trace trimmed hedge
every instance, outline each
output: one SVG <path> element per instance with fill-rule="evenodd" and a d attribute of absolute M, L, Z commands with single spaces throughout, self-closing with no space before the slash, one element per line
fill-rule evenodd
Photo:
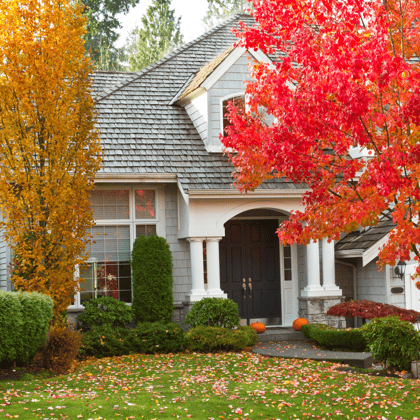
<path fill-rule="evenodd" d="M 301 330 L 304 336 L 311 339 L 321 346 L 334 349 L 341 348 L 356 351 L 365 351 L 367 348 L 367 342 L 363 335 L 363 327 L 358 329 L 337 329 L 321 324 L 309 324 L 302 326 L 302 330 Z"/>
<path fill-rule="evenodd" d="M 135 240 L 133 247 L 131 264 L 132 268 L 133 290 L 133 295 L 132 310 L 137 323 L 146 322 L 170 322 L 174 308 L 173 301 L 173 277 L 172 272 L 173 268 L 171 252 L 165 239 L 157 236 L 141 236 Z"/>
<path fill-rule="evenodd" d="M 199 326 L 189 330 L 186 335 L 190 350 L 201 352 L 228 351 L 238 351 L 255 344 L 257 339 L 255 330 L 252 334 L 249 327 L 239 327 L 236 329 L 230 329 L 221 327 Z"/>
<path fill-rule="evenodd" d="M 132 322 L 133 318 L 132 308 L 123 302 L 111 297 L 104 297 L 93 299 L 84 303 L 85 308 L 82 313 L 77 316 L 77 326 L 84 331 L 87 331 L 91 328 L 104 325 L 109 325 L 115 327 L 123 327 Z"/>
<path fill-rule="evenodd" d="M 99 358 L 105 357 L 120 356 L 129 354 L 131 350 L 129 337 L 130 333 L 130 330 L 119 327 L 116 328 L 109 325 L 95 326 L 89 331 L 83 333 L 82 338 L 81 346 L 78 353 L 82 356 L 93 356 Z"/>
<path fill-rule="evenodd" d="M 91 356 L 99 358 L 106 357 L 127 355 L 131 353 L 143 353 L 147 354 L 164 353 L 172 353 L 184 351 L 187 344 L 184 331 L 179 324 L 171 323 L 145 323 L 139 324 L 133 329 L 117 328 L 107 325 L 93 327 L 90 331 L 85 332 L 82 337 L 82 345 L 79 351 L 80 355 L 85 356 Z"/>
<path fill-rule="evenodd" d="M 186 349 L 187 344 L 184 331 L 179 324 L 173 323 L 166 324 L 157 322 L 155 323 L 145 323 L 139 324 L 131 331 L 130 338 L 132 352 L 152 354 L 157 353 L 175 353 L 183 351 Z"/>
<path fill-rule="evenodd" d="M 249 326 L 239 326 L 238 329 L 239 330 L 244 332 L 247 337 L 248 340 L 247 347 L 252 346 L 253 346 L 257 343 L 258 337 L 258 335 L 254 329 Z"/>
<path fill-rule="evenodd" d="M 48 326 L 53 314 L 53 301 L 50 297 L 40 293 L 34 292 L 8 292 L 0 291 L 0 363 L 10 365 L 15 362 L 20 365 L 28 364 L 42 347 L 47 338 Z"/>
<path fill-rule="evenodd" d="M 218 298 L 204 298 L 199 301 L 195 302 L 190 310 L 185 317 L 185 321 L 193 328 L 200 326 L 222 327 L 231 329 L 239 326 L 240 321 L 238 305 L 232 299 Z"/>
<path fill-rule="evenodd" d="M 311 337 L 311 331 L 315 328 L 324 328 L 328 327 L 324 324 L 320 324 L 316 323 L 317 324 L 306 324 L 301 326 L 301 331 L 302 333 L 305 337 L 310 339 Z"/>

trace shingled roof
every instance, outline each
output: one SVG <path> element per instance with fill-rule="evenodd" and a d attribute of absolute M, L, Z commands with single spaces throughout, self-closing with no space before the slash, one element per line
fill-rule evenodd
<path fill-rule="evenodd" d="M 356 250 L 365 251 L 377 243 L 381 239 L 385 237 L 395 226 L 393 222 L 387 219 L 383 219 L 375 226 L 368 228 L 362 232 L 356 231 L 350 233 L 343 238 L 338 241 L 335 246 L 335 251 L 354 251 Z"/>
<path fill-rule="evenodd" d="M 154 64 L 137 73 L 99 72 L 95 74 L 93 88 L 99 115 L 98 120 L 103 151 L 103 168 L 100 173 L 141 174 L 177 174 L 184 190 L 207 190 L 234 189 L 231 185 L 233 181 L 231 174 L 234 169 L 225 155 L 206 152 L 203 142 L 184 108 L 177 105 L 171 104 L 171 100 L 191 81 L 198 71 L 230 48 L 236 40 L 230 30 L 240 19 L 249 25 L 253 24 L 252 18 L 244 13 L 233 17 L 191 42 L 181 47 Z M 292 189 L 297 188 L 294 184 L 277 179 L 262 184 L 261 189 Z"/>

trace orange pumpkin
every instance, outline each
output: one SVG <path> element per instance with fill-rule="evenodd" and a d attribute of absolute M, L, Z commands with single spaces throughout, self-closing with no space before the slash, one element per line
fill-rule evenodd
<path fill-rule="evenodd" d="M 292 326 L 295 331 L 300 331 L 303 324 L 304 325 L 309 324 L 308 320 L 307 320 L 304 318 L 299 318 L 294 321 Z"/>
<path fill-rule="evenodd" d="M 266 327 L 263 323 L 259 322 L 255 322 L 250 324 L 250 327 L 254 329 L 257 333 L 258 334 L 264 333 L 266 331 Z"/>

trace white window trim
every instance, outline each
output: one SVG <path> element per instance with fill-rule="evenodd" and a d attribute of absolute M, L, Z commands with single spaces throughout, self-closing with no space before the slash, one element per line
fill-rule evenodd
<path fill-rule="evenodd" d="M 165 215 L 166 211 L 165 206 L 165 193 L 164 186 L 160 185 L 138 184 L 133 185 L 100 185 L 95 189 L 100 190 L 129 190 L 129 209 L 130 219 L 95 219 L 95 226 L 130 226 L 130 247 L 132 251 L 134 242 L 136 238 L 136 225 L 156 225 L 156 234 L 162 237 L 166 237 L 166 230 Z M 140 189 L 155 191 L 155 206 L 156 218 L 150 219 L 135 219 L 135 191 Z M 74 296 L 75 305 L 71 305 L 67 308 L 70 312 L 83 310 L 84 308 L 80 301 L 80 292 L 77 292 Z M 75 278 L 78 278 L 80 273 L 78 264 L 75 268 L 74 273 Z M 131 302 L 126 304 L 131 307 Z"/>
<path fill-rule="evenodd" d="M 233 93 L 231 93 L 219 99 L 219 107 L 220 129 L 220 134 L 224 132 L 223 121 L 224 117 L 223 112 L 223 102 L 227 100 L 235 97 L 242 96 L 245 98 L 245 111 L 247 112 L 249 111 L 248 102 L 248 95 L 245 94 L 245 91 L 240 91 Z M 222 153 L 225 151 L 231 152 L 234 151 L 230 148 L 224 148 L 222 144 L 217 145 L 211 145 L 206 148 L 211 153 Z"/>
<path fill-rule="evenodd" d="M 219 134 L 223 133 L 224 129 L 223 124 L 224 115 L 223 114 L 223 102 L 230 99 L 241 96 L 245 98 L 245 110 L 247 113 L 249 109 L 248 104 L 248 98 L 244 91 L 238 91 L 240 92 L 231 93 L 221 98 L 220 99 L 219 105 L 220 113 L 219 111 L 220 121 L 220 132 Z"/>

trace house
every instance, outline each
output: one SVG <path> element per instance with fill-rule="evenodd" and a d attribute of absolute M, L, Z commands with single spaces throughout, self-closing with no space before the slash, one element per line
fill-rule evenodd
<path fill-rule="evenodd" d="M 277 178 L 265 183 L 252 193 L 240 194 L 232 185 L 232 166 L 223 154 L 219 136 L 227 122 L 224 116 L 228 100 L 234 100 L 241 105 L 245 104 L 244 90 L 250 59 L 270 63 L 270 58 L 261 52 L 249 51 L 233 46 L 235 38 L 229 29 L 240 19 L 251 24 L 249 15 L 237 15 L 138 73 L 100 72 L 95 74 L 93 87 L 97 106 L 104 158 L 102 170 L 97 174 L 95 190 L 91 198 L 96 224 L 92 231 L 95 241 L 90 250 L 90 264 L 79 273 L 84 278 L 83 291 L 78 294 L 69 310 L 76 313 L 82 309 L 85 300 L 105 294 L 131 303 L 130 252 L 136 236 L 156 234 L 165 237 L 172 252 L 174 267 L 174 321 L 180 321 L 193 303 L 205 297 L 229 297 L 239 304 L 241 319 L 261 320 L 269 325 L 289 326 L 300 315 L 312 321 L 345 327 L 345 319 L 324 316 L 329 307 L 345 299 L 368 299 L 419 310 L 419 294 L 408 277 L 402 282 L 391 267 L 377 272 L 376 262 L 379 247 L 393 227 L 385 222 L 366 231 L 349 234 L 335 244 L 325 240 L 307 245 L 282 246 L 274 233 L 280 223 L 288 218 L 291 211 L 303 208 L 300 199 L 306 188 Z M 11 289 L 7 267 L 10 260 L 9 249 L 4 244 L 0 246 L 0 288 Z"/>

